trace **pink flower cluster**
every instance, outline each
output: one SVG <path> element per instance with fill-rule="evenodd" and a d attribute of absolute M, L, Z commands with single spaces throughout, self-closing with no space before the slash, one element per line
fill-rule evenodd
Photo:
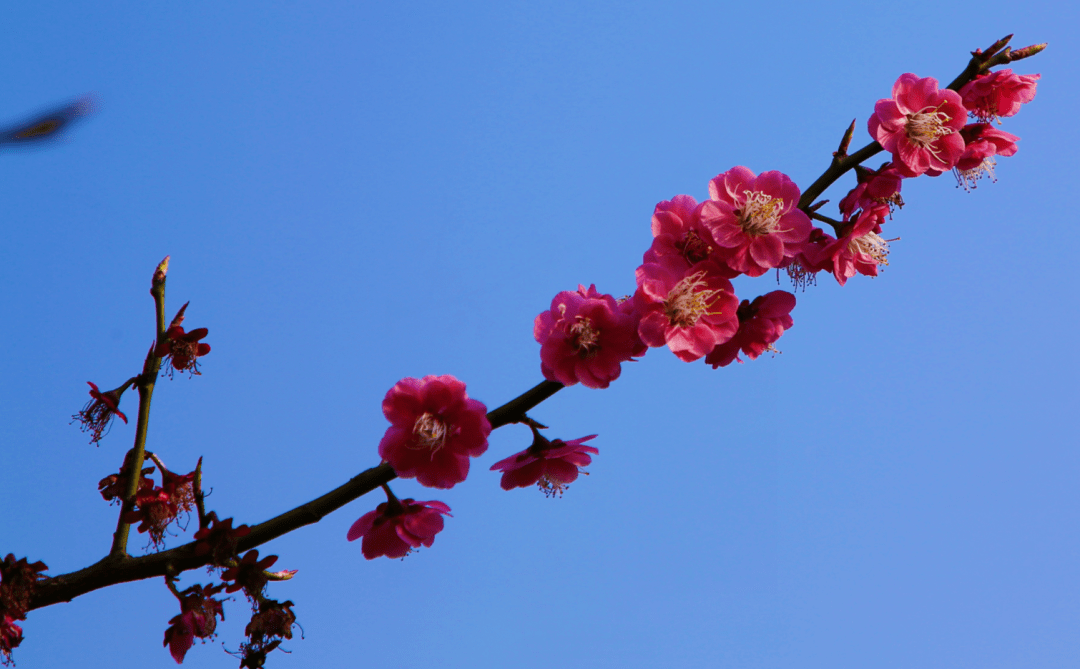
<path fill-rule="evenodd" d="M 739 302 L 729 279 L 742 275 L 757 277 L 770 269 L 791 266 L 808 243 L 812 229 L 809 217 L 797 207 L 801 191 L 788 176 L 774 170 L 757 175 L 740 165 L 714 178 L 709 184 L 710 198 L 699 204 L 690 196 L 682 195 L 656 205 L 652 223 L 653 241 L 637 271 L 637 289 L 632 300 L 640 321 L 637 329 L 642 341 L 650 347 L 667 346 L 678 358 L 690 362 L 716 353 L 713 358 L 723 358 L 740 329 Z"/>
<path fill-rule="evenodd" d="M 621 375 L 622 364 L 643 356 L 650 347 L 667 346 L 681 361 L 702 360 L 716 369 L 764 355 L 793 324 L 794 294 L 780 290 L 740 301 L 731 280 L 785 269 L 797 287 L 816 283 L 817 272 L 830 272 L 841 286 L 857 274 L 876 277 L 891 251 L 882 227 L 902 205 L 902 179 L 954 170 L 962 185 L 970 188 L 985 172 L 993 176 L 994 157 L 1015 155 L 1018 137 L 994 128 L 989 121 L 1013 115 L 1034 97 L 1038 75 L 1017 75 L 1007 70 L 979 76 L 959 91 L 939 88 L 937 80 L 905 73 L 896 80 L 890 98 L 877 101 L 867 131 L 893 156 L 876 170 L 856 165 L 857 185 L 839 202 L 840 221 L 819 214 L 820 203 L 799 205 L 803 194 L 791 178 L 777 170 L 756 174 L 743 165 L 734 167 L 710 180 L 708 199 L 700 203 L 686 194 L 656 204 L 651 223 L 653 239 L 636 270 L 636 289 L 631 297 L 618 299 L 591 286 L 558 293 L 534 322 L 534 338 L 540 345 L 541 372 L 550 383 L 606 388 Z M 388 392 L 382 410 L 391 423 L 378 450 L 397 475 L 431 487 L 449 488 L 466 479 L 471 459 L 484 453 L 491 428 L 484 405 L 467 397 L 464 384 L 450 376 L 403 379 Z M 430 546 L 451 509 L 440 501 L 397 500 L 384 484 L 389 500 L 358 519 L 347 533 L 350 541 L 363 537 L 364 557 L 402 557 L 418 546 Z M 528 448 L 495 463 L 490 469 L 501 472 L 504 490 L 535 485 L 550 496 L 560 495 L 599 451 L 584 444 L 597 435 L 566 441 L 545 439 L 532 419 L 522 414 L 517 420 L 530 425 L 535 438 Z M 813 226 L 811 217 L 831 224 L 835 236 Z M 846 135 L 838 158 L 845 158 L 850 135 Z M 979 122 L 966 123 L 969 114 Z"/>
<path fill-rule="evenodd" d="M 939 90 L 937 79 L 920 77 L 910 73 L 903 74 L 894 85 L 892 98 L 879 100 L 868 123 L 869 132 L 884 148 L 893 154 L 892 168 L 905 178 L 926 174 L 936 176 L 953 169 L 960 184 L 970 190 L 983 175 L 994 177 L 995 155 L 1010 156 L 1016 154 L 1018 137 L 995 129 L 989 125 L 993 120 L 1015 115 L 1023 104 L 1034 99 L 1039 75 L 1018 75 L 1007 69 L 980 75 L 957 91 Z M 965 124 L 969 114 L 977 123 Z"/>

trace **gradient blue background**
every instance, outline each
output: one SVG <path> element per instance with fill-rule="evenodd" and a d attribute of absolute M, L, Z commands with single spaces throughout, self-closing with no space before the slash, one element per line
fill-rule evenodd
<path fill-rule="evenodd" d="M 784 354 L 716 371 L 655 349 L 606 391 L 568 388 L 532 414 L 565 439 L 599 432 L 596 462 L 560 501 L 531 490 L 501 491 L 489 466 L 530 441 L 523 426 L 499 429 L 467 482 L 446 492 L 397 481 L 398 495 L 446 501 L 454 513 L 432 547 L 401 561 L 366 561 L 344 533 L 381 499 L 373 494 L 264 548 L 300 574 L 269 594 L 293 601 L 305 634 L 270 659 L 270 667 L 805 667 L 1075 668 L 1080 651 L 1076 330 L 1078 10 L 1063 2 L 910 3 L 521 2 L 265 3 L 41 1 L 6 9 L 0 119 L 13 120 L 85 92 L 97 93 L 99 111 L 45 150 L 0 151 L 3 241 L 0 245 L 0 490 L 0 552 L 44 560 L 54 575 L 83 567 L 106 553 L 117 512 L 97 495 L 97 479 L 116 470 L 135 428 L 119 424 L 97 449 L 68 420 L 86 401 L 88 379 L 110 389 L 137 371 L 153 336 L 152 270 L 169 253 L 169 313 L 191 299 L 186 326 L 210 329 L 203 376 L 158 383 L 148 446 L 183 472 L 203 456 L 210 509 L 252 524 L 302 503 L 378 462 L 382 396 L 400 377 L 453 373 L 492 408 L 541 380 L 531 322 L 557 292 L 590 283 L 618 296 L 632 292 L 654 204 L 680 193 L 706 197 L 708 179 L 736 165 L 784 171 L 804 188 L 821 172 L 852 117 L 863 145 L 867 116 L 903 71 L 951 81 L 973 49 L 1015 31 L 1016 47 L 1048 40 L 1050 49 L 1016 69 L 1043 74 L 1037 99 L 1002 128 L 1022 137 L 1018 156 L 999 161 L 999 182 L 965 194 L 950 176 L 908 182 L 888 236 L 900 235 L 882 277 L 822 284 L 798 295 L 794 328 L 777 344 Z M 178 604 L 159 579 L 102 590 L 29 615 L 18 667 L 173 667 L 161 637 Z M 185 667 L 230 667 L 247 618 L 243 601 L 230 603 L 217 641 L 190 651 Z M 772 274 L 736 285 L 742 298 L 777 289 Z M 853 183 L 850 177 L 826 194 L 836 203 Z"/>

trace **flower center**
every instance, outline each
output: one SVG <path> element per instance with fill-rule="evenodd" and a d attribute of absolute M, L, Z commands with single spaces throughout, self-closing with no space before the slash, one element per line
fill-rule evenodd
<path fill-rule="evenodd" d="M 438 417 L 430 413 L 425 413 L 414 422 L 413 434 L 416 438 L 415 449 L 429 449 L 433 454 L 444 446 L 449 434 L 448 426 Z"/>
<path fill-rule="evenodd" d="M 738 213 L 740 224 L 746 234 L 756 236 L 767 235 L 778 231 L 778 222 L 785 209 L 785 204 L 783 200 L 758 191 L 744 191 L 746 198 L 742 208 Z"/>
<path fill-rule="evenodd" d="M 690 327 L 696 324 L 700 317 L 712 313 L 708 310 L 722 291 L 708 289 L 704 271 L 699 271 L 681 280 L 668 294 L 664 303 L 665 313 L 669 319 L 670 325 L 674 327 Z"/>
<path fill-rule="evenodd" d="M 685 235 L 675 246 L 682 256 L 692 265 L 707 259 L 712 249 L 698 234 L 695 230 L 691 229 Z"/>
<path fill-rule="evenodd" d="M 937 150 L 930 145 L 938 139 L 955 132 L 953 128 L 944 125 L 951 121 L 951 117 L 939 110 L 946 103 L 942 101 L 937 107 L 926 107 L 915 113 L 907 115 L 906 132 L 908 138 L 920 148 L 927 149 L 937 157 Z"/>
<path fill-rule="evenodd" d="M 568 331 L 571 336 L 572 345 L 577 351 L 580 357 L 587 358 L 595 356 L 599 348 L 599 332 L 593 326 L 591 320 L 587 317 L 578 315 L 574 323 L 568 327 Z"/>
<path fill-rule="evenodd" d="M 889 252 L 888 242 L 897 240 L 885 240 L 879 235 L 873 232 L 869 232 L 862 236 L 854 238 L 848 243 L 848 250 L 855 254 L 861 254 L 869 256 L 879 265 L 888 265 L 887 257 Z"/>

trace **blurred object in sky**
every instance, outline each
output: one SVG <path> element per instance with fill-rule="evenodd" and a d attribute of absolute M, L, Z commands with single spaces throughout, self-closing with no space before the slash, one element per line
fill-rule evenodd
<path fill-rule="evenodd" d="M 63 130 L 76 120 L 89 114 L 94 109 L 93 98 L 87 94 L 69 103 L 10 126 L 0 129 L 0 148 L 15 145 L 43 144 L 60 136 Z"/>

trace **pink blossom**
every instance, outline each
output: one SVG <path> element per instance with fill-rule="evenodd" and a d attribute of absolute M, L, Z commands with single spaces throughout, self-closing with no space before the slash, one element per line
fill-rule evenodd
<path fill-rule="evenodd" d="M 548 497 L 561 496 L 568 485 L 577 479 L 581 468 L 591 463 L 591 454 L 598 454 L 598 448 L 581 445 L 598 435 L 591 435 L 566 442 L 558 439 L 550 441 L 545 438 L 533 427 L 534 441 L 528 448 L 496 463 L 490 469 L 494 471 L 502 471 L 501 486 L 505 491 L 518 487 L 526 487 L 536 484 Z"/>
<path fill-rule="evenodd" d="M 422 379 L 404 378 L 388 391 L 382 405 L 384 414 L 391 424 L 379 444 L 379 456 L 389 463 L 399 477 L 417 479 L 422 485 L 438 488 L 450 488 L 466 479 L 469 469 L 469 458 L 483 454 L 487 448 L 487 438 L 491 431 L 484 404 L 467 396 L 465 384 L 451 375 L 436 376 L 430 375 Z"/>
<path fill-rule="evenodd" d="M 789 314 L 796 304 L 795 296 L 785 291 L 778 290 L 756 298 L 751 302 L 744 299 L 737 310 L 740 322 L 738 332 L 731 340 L 717 346 L 705 357 L 705 362 L 716 368 L 730 364 L 734 360 L 743 361 L 737 356 L 740 349 L 751 359 L 755 359 L 766 351 L 773 350 L 772 344 L 788 329 L 792 328 L 793 320 Z"/>
<path fill-rule="evenodd" d="M 215 599 L 211 596 L 218 593 L 226 586 L 195 585 L 181 592 L 181 613 L 170 620 L 170 626 L 165 632 L 163 645 L 170 647 L 170 653 L 178 664 L 182 663 L 186 653 L 191 647 L 195 638 L 212 638 L 216 631 L 216 615 L 224 619 L 224 614 L 221 600 Z"/>
<path fill-rule="evenodd" d="M 416 548 L 421 546 L 429 547 L 433 544 L 434 538 L 444 527 L 443 515 L 450 515 L 450 507 L 439 501 L 417 502 L 410 498 L 399 501 L 391 494 L 387 502 L 379 504 L 376 509 L 362 516 L 350 528 L 347 535 L 348 542 L 363 537 L 362 550 L 365 557 L 370 560 L 383 555 L 392 558 L 401 558 Z"/>
<path fill-rule="evenodd" d="M 1035 96 L 1039 74 L 1029 75 L 1017 75 L 1010 69 L 1004 69 L 978 76 L 962 88 L 959 93 L 963 104 L 972 116 L 984 122 L 991 122 L 1000 118 L 1016 115 L 1022 104 L 1030 102 Z"/>
<path fill-rule="evenodd" d="M 846 233 L 826 246 L 822 251 L 822 260 L 830 260 L 835 278 L 843 287 L 847 279 L 858 273 L 870 276 L 877 276 L 879 266 L 888 264 L 888 241 L 880 237 L 881 225 L 889 212 L 887 205 L 877 205 L 858 213 L 854 220 L 848 223 Z"/>
<path fill-rule="evenodd" d="M 0 664 L 7 665 L 13 665 L 12 651 L 22 643 L 23 639 L 23 630 L 15 621 L 22 619 L 10 616 L 6 613 L 0 612 Z"/>
<path fill-rule="evenodd" d="M 711 233 L 717 247 L 716 256 L 734 271 L 752 276 L 760 276 L 770 268 L 779 267 L 792 258 L 807 238 L 812 227 L 808 216 L 797 208 L 800 190 L 790 178 L 777 171 L 765 172 L 757 176 L 746 167 L 738 166 L 714 178 L 710 183 L 710 200 L 703 203 L 700 214 L 703 226 Z"/>
<path fill-rule="evenodd" d="M 962 104 L 958 93 L 947 89 L 939 90 L 937 80 L 933 78 L 922 78 L 906 72 L 897 79 L 892 90 L 893 98 L 877 100 L 875 111 L 868 123 L 869 132 L 886 150 L 893 153 L 893 163 L 903 177 L 919 176 L 931 169 L 941 171 L 953 168 L 963 151 L 963 141 L 959 133 L 965 122 L 967 111 Z"/>
<path fill-rule="evenodd" d="M 118 407 L 122 394 L 127 388 L 129 384 L 125 384 L 119 388 L 102 393 L 94 382 L 87 382 L 91 389 L 89 393 L 92 399 L 80 412 L 71 418 L 80 421 L 82 431 L 91 433 L 91 443 L 98 443 L 104 435 L 108 433 L 114 418 L 119 417 L 126 425 L 128 421 L 124 413 L 120 412 Z"/>
<path fill-rule="evenodd" d="M 813 228 L 807 241 L 793 259 L 785 268 L 794 288 L 805 290 L 807 285 L 816 285 L 816 273 L 825 269 L 831 269 L 832 265 L 831 259 L 824 257 L 824 249 L 835 240 L 832 236 L 825 233 L 819 228 Z"/>
<path fill-rule="evenodd" d="M 988 123 L 979 123 L 966 125 L 961 133 L 966 143 L 965 151 L 954 169 L 959 184 L 968 190 L 976 187 L 977 181 L 985 175 L 989 175 L 992 181 L 997 181 L 994 172 L 996 166 L 995 155 L 1013 156 L 1018 150 L 1016 143 L 1019 137 L 1000 130 Z"/>
<path fill-rule="evenodd" d="M 680 261 L 666 260 L 662 263 L 645 263 L 636 270 L 638 290 L 633 298 L 642 315 L 639 327 L 639 333 L 643 342 L 652 347 L 667 345 L 678 358 L 689 362 L 704 356 L 718 344 L 730 339 L 738 329 L 737 307 L 738 302 L 729 280 L 724 277 L 720 268 L 713 261 L 704 261 L 684 270 Z"/>
<path fill-rule="evenodd" d="M 278 556 L 274 555 L 267 556 L 260 560 L 258 548 L 247 551 L 244 556 L 221 573 L 221 581 L 234 581 L 226 586 L 226 592 L 231 593 L 243 589 L 246 595 L 254 601 L 260 596 L 268 581 L 266 570 L 278 560 Z"/>
<path fill-rule="evenodd" d="M 644 256 L 644 262 L 658 262 L 661 257 L 676 256 L 683 258 L 687 267 L 709 258 L 715 246 L 708 228 L 701 225 L 700 213 L 701 207 L 692 196 L 685 195 L 677 195 L 672 200 L 660 202 L 655 207 L 652 222 L 653 243 Z"/>
<path fill-rule="evenodd" d="M 621 364 L 640 354 L 641 347 L 637 333 L 638 322 L 633 312 L 622 308 L 612 295 L 599 294 L 594 285 L 587 289 L 579 285 L 578 291 L 562 291 L 553 299 L 550 310 L 543 312 L 536 317 L 534 324 L 534 337 L 541 346 L 541 369 L 546 379 L 569 386 L 580 382 L 589 388 L 605 388 L 621 374 Z"/>
<path fill-rule="evenodd" d="M 122 515 L 125 523 L 141 522 L 138 528 L 139 533 L 149 532 L 152 545 L 159 546 L 163 543 L 165 533 L 169 524 L 176 520 L 181 513 L 189 513 L 194 507 L 194 483 L 195 471 L 180 476 L 162 468 L 162 487 L 147 486 L 148 479 L 141 480 L 135 498 L 136 508 Z"/>
<path fill-rule="evenodd" d="M 877 170 L 870 170 L 859 166 L 855 168 L 858 181 L 857 186 L 853 189 L 840 201 L 839 208 L 846 221 L 856 210 L 869 208 L 875 204 L 888 204 L 891 210 L 893 206 L 902 207 L 904 203 L 900 193 L 902 181 L 902 177 L 892 163 L 885 163 Z"/>

